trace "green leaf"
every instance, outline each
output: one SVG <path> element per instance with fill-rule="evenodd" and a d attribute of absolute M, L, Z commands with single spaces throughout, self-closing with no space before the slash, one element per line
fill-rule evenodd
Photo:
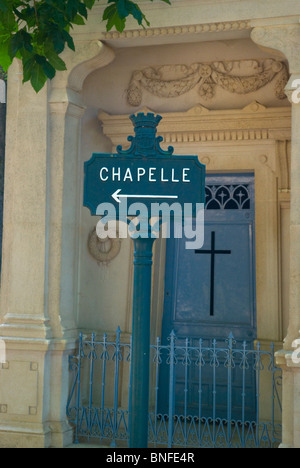
<path fill-rule="evenodd" d="M 0 65 L 5 72 L 7 71 L 10 66 L 12 62 L 12 59 L 9 52 L 10 48 L 11 39 L 9 36 L 7 39 L 3 40 L 3 36 L 1 37 L 0 35 Z"/>
<path fill-rule="evenodd" d="M 139 7 L 134 3 L 130 1 L 127 2 L 130 13 L 138 22 L 138 24 L 142 24 L 143 20 L 146 19 L 145 15 L 143 15 L 143 14 Z"/>
<path fill-rule="evenodd" d="M 56 31 L 51 31 L 51 33 L 48 37 L 51 42 L 53 45 L 55 52 L 59 54 L 60 53 L 64 50 L 65 44 L 65 42 L 62 36 L 62 32 L 58 30 L 54 30 Z"/>
<path fill-rule="evenodd" d="M 35 59 L 34 56 L 31 55 L 30 57 L 26 58 L 23 57 L 23 84 L 31 79 L 32 69 L 35 63 Z"/>
<path fill-rule="evenodd" d="M 30 81 L 33 88 L 36 92 L 37 93 L 42 89 L 45 84 L 47 80 L 47 75 L 46 75 L 42 65 L 36 63 L 32 66 L 31 73 L 31 77 Z"/>
<path fill-rule="evenodd" d="M 8 2 L 4 0 L 0 0 L 0 9 L 2 12 L 6 12 L 8 9 Z"/>
<path fill-rule="evenodd" d="M 45 48 L 45 55 L 50 63 L 55 69 L 59 71 L 63 71 L 67 69 L 66 66 L 65 62 L 62 60 L 54 50 L 53 47 L 51 50 L 51 47 L 47 47 L 49 48 Z"/>
<path fill-rule="evenodd" d="M 126 18 L 129 14 L 130 12 L 128 8 L 129 4 L 132 3 L 124 0 L 118 0 L 117 5 L 116 3 L 117 9 L 117 11 L 120 17 L 120 19 Z"/>
<path fill-rule="evenodd" d="M 31 35 L 28 33 L 23 29 L 22 29 L 12 36 L 10 50 L 11 58 L 13 58 L 17 55 L 19 50 L 24 48 L 25 49 L 30 52 L 31 52 L 33 48 L 31 42 Z"/>
<path fill-rule="evenodd" d="M 78 25 L 84 25 L 85 23 L 83 17 L 78 14 L 77 13 L 73 19 L 72 18 L 72 23 Z"/>
<path fill-rule="evenodd" d="M 37 54 L 35 54 L 34 57 L 35 62 L 39 65 L 42 66 L 44 72 L 47 78 L 52 79 L 53 79 L 56 73 L 56 71 L 54 67 L 48 62 L 45 56 Z"/>
<path fill-rule="evenodd" d="M 38 54 L 35 54 L 34 57 L 35 60 L 37 64 L 44 66 L 42 65 L 45 63 L 46 59 L 45 57 Z"/>
<path fill-rule="evenodd" d="M 110 18 L 115 14 L 117 10 L 116 5 L 111 5 L 105 9 L 103 13 L 103 17 L 102 18 L 104 21 L 109 19 Z"/>
<path fill-rule="evenodd" d="M 67 31 L 63 30 L 62 33 L 62 35 L 64 39 L 67 43 L 68 47 L 72 50 L 75 51 L 75 45 L 72 37 L 71 36 Z"/>
<path fill-rule="evenodd" d="M 79 3 L 78 6 L 78 11 L 80 15 L 87 19 L 88 13 L 86 7 L 83 3 Z"/>
<path fill-rule="evenodd" d="M 116 12 L 108 19 L 106 28 L 108 32 L 110 30 L 115 26 L 116 30 L 122 33 L 125 28 L 126 20 L 125 18 L 121 19 L 118 13 L 119 12 Z"/>
<path fill-rule="evenodd" d="M 12 10 L 10 9 L 9 11 L 9 9 L 4 12 L 1 13 L 0 18 L 0 24 L 7 30 L 13 32 L 11 31 L 16 31 L 19 29 L 18 28 L 15 16 Z"/>
<path fill-rule="evenodd" d="M 109 31 L 114 27 L 120 32 L 124 30 L 126 22 L 126 18 L 121 18 L 118 11 L 117 5 L 114 3 L 115 4 L 111 5 L 104 10 L 103 16 L 103 20 L 107 21 L 106 29 Z"/>
<path fill-rule="evenodd" d="M 91 10 L 95 3 L 95 0 L 84 0 L 84 4 L 85 4 L 87 8 Z"/>
<path fill-rule="evenodd" d="M 53 79 L 56 74 L 56 71 L 54 67 L 46 60 L 42 66 L 43 66 L 43 69 L 46 75 L 50 80 Z"/>

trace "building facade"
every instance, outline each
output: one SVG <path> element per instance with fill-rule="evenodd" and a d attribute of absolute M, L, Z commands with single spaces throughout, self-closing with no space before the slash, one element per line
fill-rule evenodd
<path fill-rule="evenodd" d="M 171 7 L 160 2 L 145 2 L 142 6 L 152 26 L 139 30 L 133 21 L 123 33 L 107 32 L 101 20 L 105 0 L 93 9 L 86 26 L 74 30 L 76 52 L 63 52 L 68 71 L 60 72 L 37 96 L 28 84 L 23 85 L 20 65 L 16 60 L 10 69 L 8 79 L 6 147 L 0 336 L 6 345 L 6 359 L 0 367 L 0 445 L 14 447 L 65 447 L 73 442 L 73 431 L 66 419 L 66 406 L 68 395 L 68 356 L 74 352 L 79 331 L 114 332 L 118 326 L 129 336 L 131 332 L 133 248 L 130 238 L 100 243 L 95 236 L 96 220 L 83 205 L 83 163 L 95 152 L 113 152 L 118 144 L 127 147 L 127 136 L 133 133 L 129 115 L 138 112 L 154 112 L 164 117 L 158 129 L 166 146 L 173 145 L 177 154 L 196 154 L 206 167 L 214 202 L 223 204 L 230 187 L 243 187 L 243 177 L 251 177 L 253 229 L 251 244 L 254 261 L 249 263 L 245 283 L 253 285 L 250 293 L 253 315 L 240 322 L 238 316 L 227 318 L 226 327 L 240 331 L 243 327 L 249 339 L 258 339 L 263 343 L 276 342 L 278 364 L 283 370 L 283 447 L 300 447 L 299 402 L 300 379 L 299 364 L 295 356 L 295 345 L 300 333 L 300 213 L 298 199 L 300 188 L 300 107 L 297 89 L 300 82 L 300 4 L 295 0 L 238 0 L 173 0 Z M 151 328 L 152 339 L 165 333 L 165 297 L 169 255 L 166 240 L 156 241 L 154 257 Z M 205 326 L 217 328 L 211 307 Z M 230 286 L 225 282 L 223 302 L 229 300 Z M 179 286 L 184 297 L 188 288 L 183 279 Z M 244 192 L 237 192 L 235 202 L 243 200 Z M 242 258 L 249 246 L 237 254 Z M 215 195 L 219 185 L 223 191 Z M 177 263 L 178 272 L 184 263 Z"/>

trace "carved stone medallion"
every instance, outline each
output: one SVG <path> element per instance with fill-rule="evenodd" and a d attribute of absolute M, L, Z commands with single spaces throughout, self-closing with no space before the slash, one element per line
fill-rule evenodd
<path fill-rule="evenodd" d="M 109 262 L 115 258 L 119 254 L 121 246 L 121 241 L 119 238 L 113 239 L 108 238 L 106 239 L 101 239 L 97 236 L 96 227 L 91 232 L 88 239 L 88 248 L 89 252 L 94 259 L 101 263 L 105 263 Z"/>

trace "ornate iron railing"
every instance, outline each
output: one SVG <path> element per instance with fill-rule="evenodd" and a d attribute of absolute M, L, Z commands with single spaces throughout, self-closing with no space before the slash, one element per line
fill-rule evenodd
<path fill-rule="evenodd" d="M 159 338 L 151 348 L 152 358 L 149 422 L 149 446 L 155 447 L 236 448 L 275 448 L 281 443 L 281 370 L 275 365 L 273 344 L 268 350 L 263 350 L 259 342 L 251 350 L 248 343 L 236 343 L 232 334 L 224 342 L 185 339 L 180 341 L 172 332 L 167 345 L 162 345 Z M 99 341 L 93 333 L 90 338 L 80 335 L 77 355 L 70 358 L 70 371 L 73 377 L 67 408 L 67 415 L 70 422 L 74 427 L 75 443 L 82 441 L 100 442 L 104 445 L 119 446 L 126 446 L 129 436 L 130 358 L 131 344 L 122 342 L 120 329 L 118 328 L 115 339 L 109 340 L 106 334 Z M 219 372 L 226 376 L 223 387 L 226 403 L 225 418 L 218 413 L 219 394 L 218 379 Z M 210 377 L 210 397 L 209 412 L 205 409 L 203 390 L 208 369 Z M 255 389 L 250 414 L 247 408 L 249 401 L 247 394 L 249 377 L 255 380 Z M 196 386 L 197 401 L 191 405 L 190 394 L 191 390 L 190 379 L 192 373 L 194 377 L 194 395 Z M 162 401 L 162 390 L 160 386 L 162 380 L 167 383 L 167 399 Z M 178 401 L 177 376 L 180 375 L 182 392 Z M 239 387 L 234 390 L 234 374 L 239 373 Z M 249 419 L 249 414 L 254 415 Z"/>

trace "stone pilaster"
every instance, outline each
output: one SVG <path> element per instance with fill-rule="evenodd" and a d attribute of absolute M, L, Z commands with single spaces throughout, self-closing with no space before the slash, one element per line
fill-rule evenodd
<path fill-rule="evenodd" d="M 98 41 L 89 41 L 76 44 L 76 55 L 67 50 L 63 57 L 67 66 L 67 71 L 58 74 L 51 83 L 51 90 L 49 94 L 49 174 L 48 178 L 49 188 L 48 218 L 49 222 L 48 245 L 48 286 L 49 290 L 47 308 L 52 321 L 53 330 L 56 337 L 67 338 L 77 336 L 76 312 L 77 300 L 77 272 L 78 250 L 77 241 L 79 229 L 78 212 L 82 202 L 81 196 L 80 175 L 83 169 L 80 163 L 80 131 L 81 119 L 86 109 L 82 102 L 81 93 L 84 80 L 91 71 L 106 65 L 114 59 L 114 51 Z"/>
<path fill-rule="evenodd" d="M 251 36 L 254 42 L 263 47 L 279 51 L 288 59 L 291 76 L 286 88 L 286 93 L 292 105 L 292 130 L 291 153 L 291 199 L 290 222 L 290 272 L 289 321 L 288 334 L 284 343 L 284 349 L 277 354 L 277 361 L 283 371 L 283 440 L 282 447 L 300 448 L 300 408 L 299 403 L 300 381 L 300 368 L 295 351 L 295 346 L 299 343 L 300 329 L 300 218 L 300 137 L 299 129 L 300 125 L 300 78 L 300 24 L 288 24 L 253 28 Z"/>
<path fill-rule="evenodd" d="M 66 406 L 68 394 L 68 356 L 74 349 L 77 336 L 76 309 L 78 210 L 80 196 L 78 171 L 82 170 L 79 163 L 80 121 L 85 110 L 80 95 L 84 79 L 92 70 L 108 64 L 114 57 L 113 51 L 98 41 L 76 43 L 76 53 L 66 52 L 64 56 L 68 71 L 58 73 L 55 79 L 36 95 L 29 84 L 22 85 L 22 69 L 16 60 L 9 72 L 5 190 L 3 258 L 1 296 L 1 318 L 0 333 L 1 343 L 5 343 L 6 358 L 0 362 L 0 447 L 62 447 L 72 443 L 72 431 L 66 419 Z"/>

